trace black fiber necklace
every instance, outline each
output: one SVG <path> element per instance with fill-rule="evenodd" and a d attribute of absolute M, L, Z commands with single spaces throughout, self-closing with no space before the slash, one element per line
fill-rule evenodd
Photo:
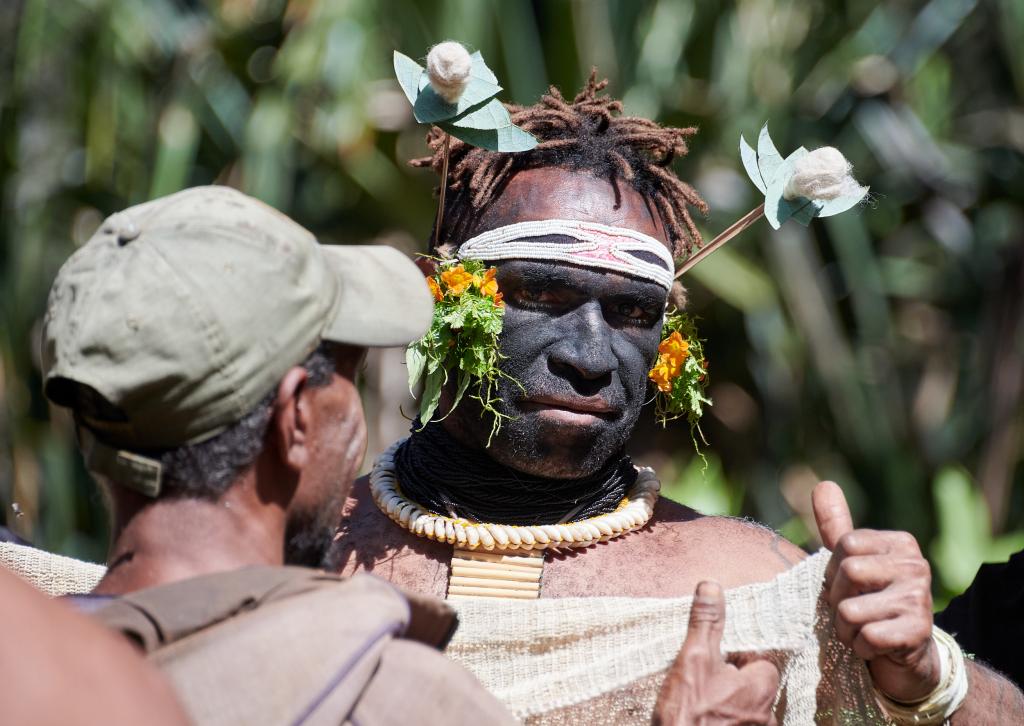
<path fill-rule="evenodd" d="M 589 476 L 578 479 L 553 479 L 521 473 L 497 463 L 483 451 L 470 449 L 459 443 L 437 422 L 421 428 L 416 420 L 412 433 L 395 452 L 394 463 L 397 482 L 403 495 L 433 513 L 494 524 L 533 525 L 559 524 L 601 515 L 615 510 L 637 478 L 637 472 L 629 457 L 623 453 L 611 457 L 602 469 Z"/>

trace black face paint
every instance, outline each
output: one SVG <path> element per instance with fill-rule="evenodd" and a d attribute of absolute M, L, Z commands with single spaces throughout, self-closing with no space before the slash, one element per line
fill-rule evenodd
<path fill-rule="evenodd" d="M 657 284 L 611 273 L 564 264 L 513 260 L 499 263 L 497 279 L 507 305 L 501 339 L 502 369 L 521 383 L 524 389 L 505 379 L 499 384 L 500 410 L 513 418 L 505 421 L 486 453 L 500 464 L 533 475 L 554 478 L 578 478 L 595 473 L 610 457 L 620 454 L 637 421 L 647 390 L 647 375 L 657 352 L 667 292 Z M 480 419 L 480 408 L 465 401 L 446 419 L 446 426 L 460 438 L 486 445 L 491 421 Z"/>

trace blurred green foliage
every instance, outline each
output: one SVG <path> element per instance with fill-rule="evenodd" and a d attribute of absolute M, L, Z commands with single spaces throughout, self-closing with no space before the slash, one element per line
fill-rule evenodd
<path fill-rule="evenodd" d="M 702 130 L 676 169 L 706 196 L 714 212 L 701 224 L 708 239 L 756 204 L 758 193 L 743 176 L 736 146 L 741 132 L 752 138 L 766 119 L 781 151 L 830 144 L 842 149 L 874 194 L 867 207 L 804 228 L 756 226 L 688 274 L 692 305 L 707 343 L 715 404 L 703 427 L 710 441 L 708 470 L 694 460 L 685 424 L 662 431 L 647 422 L 635 438 L 635 457 L 660 468 L 671 494 L 710 511 L 755 516 L 810 546 L 809 489 L 819 477 L 842 482 L 860 525 L 907 528 L 933 548 L 943 590 L 962 588 L 979 562 L 1021 544 L 1024 344 L 1024 199 L 1024 0 L 650 0 L 424 0 L 418 2 L 339 0 L 8 0 L 0 15 L 0 186 L 0 500 L 10 526 L 40 545 L 79 556 L 103 557 L 102 505 L 78 461 L 67 417 L 48 409 L 40 391 L 36 340 L 48 288 L 59 265 L 113 210 L 193 184 L 232 184 L 284 210 L 331 243 L 384 239 L 413 251 L 430 234 L 433 178 L 403 163 L 426 148 L 391 72 L 391 49 L 420 57 L 433 42 L 453 37 L 482 52 L 507 87 L 503 99 L 531 103 L 552 82 L 571 95 L 595 64 L 631 112 Z"/>
<path fill-rule="evenodd" d="M 1024 530 L 1021 529 L 993 538 L 988 507 L 967 473 L 961 467 L 949 466 L 940 471 L 933 484 L 933 492 L 938 518 L 938 535 L 931 550 L 942 583 L 949 592 L 962 592 L 974 578 L 979 562 L 999 562 L 1007 560 L 1010 555 L 1024 548 Z"/>

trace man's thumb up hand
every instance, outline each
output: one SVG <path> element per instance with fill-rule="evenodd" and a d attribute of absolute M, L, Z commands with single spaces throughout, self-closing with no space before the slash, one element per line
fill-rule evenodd
<path fill-rule="evenodd" d="M 849 508 L 842 490 L 834 481 L 821 481 L 812 492 L 812 506 L 821 541 L 827 549 L 834 551 L 840 539 L 846 534 L 853 530 L 853 523 Z"/>
<path fill-rule="evenodd" d="M 664 682 L 654 713 L 654 723 L 664 725 L 738 726 L 751 724 L 773 726 L 777 723 L 772 710 L 779 683 L 779 673 L 773 664 L 764 660 L 753 660 L 740 668 L 727 662 L 721 653 L 721 642 L 724 631 L 726 612 L 724 593 L 716 582 L 704 581 L 697 585 L 691 610 L 686 639 Z"/>

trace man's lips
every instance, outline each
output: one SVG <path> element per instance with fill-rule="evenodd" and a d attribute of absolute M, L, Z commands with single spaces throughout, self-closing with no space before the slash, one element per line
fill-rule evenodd
<path fill-rule="evenodd" d="M 547 396 L 538 396 L 525 399 L 521 405 L 525 410 L 550 411 L 559 411 L 591 417 L 608 418 L 614 417 L 619 411 L 603 398 L 599 396 L 579 397 Z"/>

